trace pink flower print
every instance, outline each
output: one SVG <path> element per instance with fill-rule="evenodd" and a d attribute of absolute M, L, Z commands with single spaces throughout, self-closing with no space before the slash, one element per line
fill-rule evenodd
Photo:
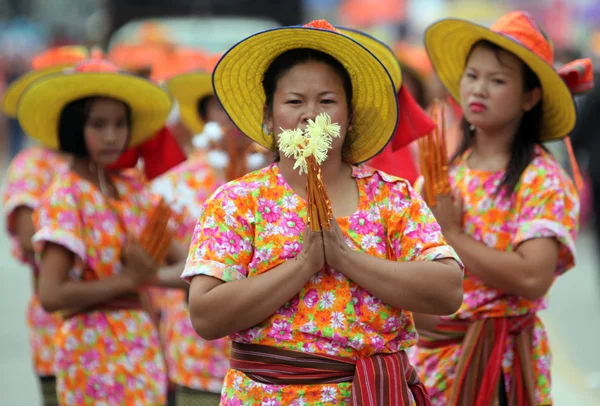
<path fill-rule="evenodd" d="M 298 242 L 294 241 L 288 241 L 284 244 L 283 248 L 282 257 L 287 258 L 285 259 L 295 258 L 301 252 L 302 248 L 302 247 Z"/>
<path fill-rule="evenodd" d="M 220 248 L 224 250 L 230 254 L 235 254 L 240 251 L 241 245 L 241 237 L 230 230 L 226 230 L 228 231 L 222 235 L 220 242 Z"/>
<path fill-rule="evenodd" d="M 277 205 L 276 202 L 261 198 L 259 201 L 259 212 L 261 213 L 264 220 L 269 223 L 274 223 L 278 221 L 280 217 L 280 209 Z"/>
<path fill-rule="evenodd" d="M 369 221 L 367 213 L 363 211 L 361 211 L 350 217 L 350 229 L 360 235 L 369 234 L 372 230 L 372 223 Z"/>
<path fill-rule="evenodd" d="M 304 298 L 304 302 L 307 307 L 312 309 L 318 302 L 319 298 L 319 297 L 318 293 L 316 289 L 310 289 L 306 294 Z"/>
<path fill-rule="evenodd" d="M 470 194 L 475 192 L 479 186 L 480 183 L 478 178 L 475 177 L 471 179 L 467 185 L 467 189 Z"/>
<path fill-rule="evenodd" d="M 299 297 L 300 296 L 296 295 L 288 302 L 278 309 L 277 313 L 280 314 L 285 317 L 291 317 L 297 312 L 299 303 Z"/>
<path fill-rule="evenodd" d="M 292 328 L 291 323 L 285 320 L 277 320 L 273 325 L 271 329 L 268 334 L 269 337 L 274 338 L 277 343 L 281 343 L 289 340 L 293 337 L 291 336 Z"/>
<path fill-rule="evenodd" d="M 385 322 L 384 327 L 383 327 L 385 332 L 396 332 L 400 326 L 400 321 L 397 317 L 393 316 L 389 316 Z"/>
<path fill-rule="evenodd" d="M 335 332 L 332 337 L 332 340 L 342 346 L 347 347 L 350 345 L 350 342 L 347 336 L 342 336 L 337 332 Z"/>
<path fill-rule="evenodd" d="M 371 345 L 375 350 L 375 352 L 381 352 L 385 347 L 385 343 L 384 339 L 380 336 L 372 336 L 371 339 Z"/>
<path fill-rule="evenodd" d="M 275 397 L 272 398 L 264 399 L 261 404 L 261 406 L 280 406 L 280 402 Z"/>
<path fill-rule="evenodd" d="M 366 183 L 365 187 L 365 191 L 367 195 L 369 200 L 375 200 L 376 197 L 379 190 L 379 178 L 378 176 L 374 176 L 372 177 L 371 177 L 370 181 Z"/>
<path fill-rule="evenodd" d="M 281 228 L 286 236 L 296 236 L 301 235 L 304 231 L 305 226 L 301 218 L 294 212 L 286 212 L 282 217 L 281 224 Z"/>
<path fill-rule="evenodd" d="M 75 230 L 77 222 L 77 215 L 75 212 L 71 211 L 62 211 L 58 213 L 57 219 L 62 229 L 69 230 Z"/>
<path fill-rule="evenodd" d="M 100 361 L 100 354 L 97 350 L 93 349 L 89 351 L 88 351 L 81 356 L 81 362 L 86 370 L 90 370 L 94 369 L 99 365 Z"/>
<path fill-rule="evenodd" d="M 93 399 L 98 400 L 105 399 L 107 394 L 108 394 L 109 390 L 108 386 L 103 382 L 103 378 L 98 375 L 90 375 L 88 379 L 89 379 L 87 383 L 86 390 L 86 395 Z"/>
<path fill-rule="evenodd" d="M 364 303 L 364 296 L 359 290 L 359 288 L 354 287 L 352 288 L 351 289 L 352 303 L 353 303 L 356 315 L 360 317 L 362 315 L 362 311 L 361 308 Z"/>
<path fill-rule="evenodd" d="M 108 393 L 108 404 L 113 405 L 121 404 L 124 400 L 125 390 L 123 385 L 119 383 L 114 384 L 116 385 L 112 385 Z"/>
<path fill-rule="evenodd" d="M 223 394 L 221 398 L 221 404 L 225 406 L 243 406 L 242 402 L 236 397 L 235 396 L 232 398 L 231 399 L 227 398 L 227 394 Z"/>

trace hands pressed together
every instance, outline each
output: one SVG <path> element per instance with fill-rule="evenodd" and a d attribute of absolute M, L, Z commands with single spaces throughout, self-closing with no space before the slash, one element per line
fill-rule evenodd
<path fill-rule="evenodd" d="M 310 227 L 305 228 L 302 251 L 300 252 L 299 257 L 306 265 L 310 269 L 316 273 L 322 269 L 326 265 L 341 272 L 344 268 L 344 262 L 353 251 L 347 244 L 343 233 L 336 220 L 333 218 L 330 222 L 331 227 L 329 231 L 324 229 L 320 232 L 312 231 Z"/>

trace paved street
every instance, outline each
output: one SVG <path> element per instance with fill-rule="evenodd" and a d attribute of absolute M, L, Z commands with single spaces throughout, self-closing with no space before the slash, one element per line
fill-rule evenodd
<path fill-rule="evenodd" d="M 600 351 L 597 346 L 600 335 L 600 268 L 593 240 L 589 232 L 582 232 L 578 246 L 579 266 L 561 278 L 551 292 L 549 309 L 541 315 L 547 325 L 554 354 L 553 371 L 553 387 L 556 406 L 569 405 L 585 406 L 600 405 Z M 30 289 L 29 275 L 26 270 L 10 258 L 7 237 L 1 232 L 0 237 L 0 319 L 2 323 L 0 330 L 0 406 L 39 406 L 39 399 L 37 385 L 30 366 L 27 332 L 25 324 L 25 311 Z M 4 231 L 4 225 L 0 219 L 0 226 Z"/>

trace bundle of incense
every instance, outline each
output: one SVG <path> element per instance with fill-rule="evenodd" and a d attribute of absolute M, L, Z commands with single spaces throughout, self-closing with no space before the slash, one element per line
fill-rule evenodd
<path fill-rule="evenodd" d="M 307 198 L 307 220 L 311 230 L 316 232 L 330 229 L 330 222 L 333 218 L 331 204 L 322 178 L 320 165 L 327 157 L 327 153 L 332 145 L 332 137 L 340 137 L 340 125 L 332 123 L 329 114 L 321 113 L 314 121 L 310 119 L 304 131 L 300 129 L 290 130 L 282 130 L 279 140 L 280 151 L 287 157 L 293 157 L 296 161 L 293 169 L 299 168 L 299 172 L 307 174 L 306 194 Z"/>
<path fill-rule="evenodd" d="M 431 112 L 431 117 L 436 125 L 434 131 L 426 136 L 419 139 L 418 142 L 420 165 L 423 178 L 423 196 L 427 204 L 431 207 L 435 206 L 437 202 L 435 198 L 439 195 L 445 195 L 450 193 L 450 187 L 448 171 L 448 166 L 447 149 L 445 129 L 445 115 L 444 106 L 440 107 L 439 102 L 436 100 L 433 105 Z"/>
<path fill-rule="evenodd" d="M 150 216 L 147 224 L 140 238 L 140 244 L 153 259 L 158 264 L 162 264 L 165 259 L 173 237 L 173 232 L 169 226 L 169 221 L 172 213 L 170 208 L 161 197 L 158 204 L 153 210 Z"/>

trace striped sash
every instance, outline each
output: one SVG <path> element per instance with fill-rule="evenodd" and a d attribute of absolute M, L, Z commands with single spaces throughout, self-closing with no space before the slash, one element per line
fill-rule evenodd
<path fill-rule="evenodd" d="M 420 331 L 419 347 L 432 349 L 462 343 L 462 351 L 456 368 L 456 380 L 452 389 L 449 405 L 454 406 L 464 405 L 483 406 L 495 405 L 498 400 L 498 390 L 503 358 L 506 348 L 508 336 L 512 334 L 515 338 L 514 359 L 513 364 L 514 374 L 508 399 L 508 406 L 536 406 L 534 373 L 531 352 L 533 344 L 533 329 L 536 319 L 535 313 L 520 317 L 496 318 L 481 319 L 473 322 L 462 320 L 443 320 L 434 331 Z"/>
<path fill-rule="evenodd" d="M 244 372 L 249 378 L 261 383 L 281 385 L 308 384 L 334 384 L 344 382 L 352 382 L 352 395 L 351 406 L 409 406 L 413 403 L 409 391 L 418 406 L 430 406 L 430 401 L 426 389 L 419 379 L 415 369 L 411 366 L 405 352 L 390 354 L 377 354 L 368 358 L 355 361 L 346 358 L 285 350 L 277 348 L 252 344 L 243 344 L 234 342 L 232 345 L 231 368 Z"/>

